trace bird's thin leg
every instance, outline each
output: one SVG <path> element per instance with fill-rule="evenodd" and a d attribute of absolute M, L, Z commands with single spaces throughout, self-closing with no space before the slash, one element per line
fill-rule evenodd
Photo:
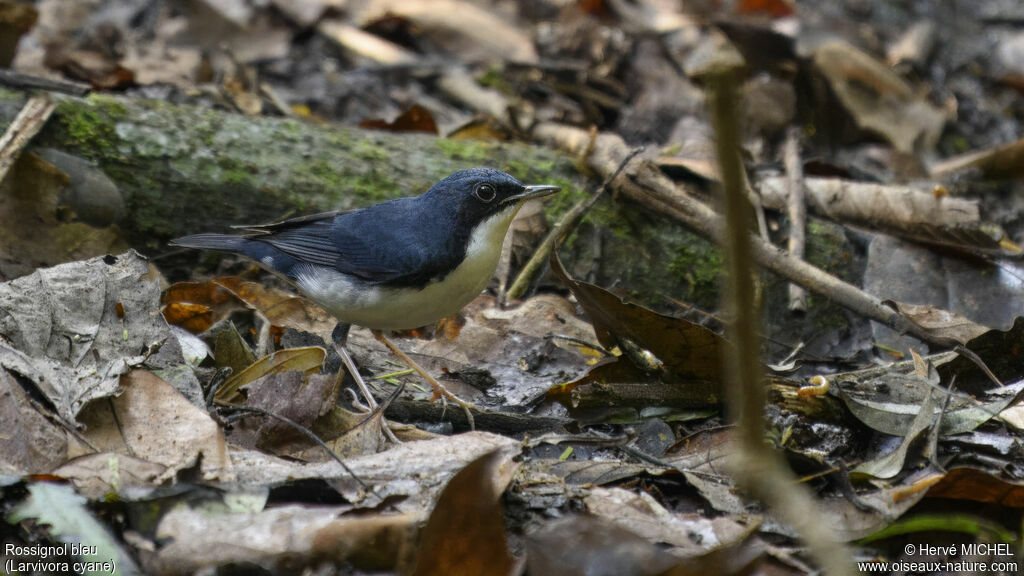
<path fill-rule="evenodd" d="M 335 328 L 332 334 L 332 338 L 335 350 L 339 355 L 344 365 L 367 402 L 368 406 L 372 412 L 378 408 L 378 404 L 362 378 L 351 356 L 348 352 L 346 347 L 348 330 L 350 326 L 346 324 L 338 323 Z M 401 442 L 394 434 L 388 425 L 387 420 L 382 417 L 381 422 L 383 431 L 389 440 L 397 444 Z"/>
<path fill-rule="evenodd" d="M 433 391 L 431 401 L 441 398 L 453 401 L 461 407 L 466 415 L 470 429 L 475 431 L 475 421 L 471 411 L 475 406 L 467 401 L 463 400 L 449 391 L 407 355 L 396 346 L 379 331 L 373 329 L 372 333 L 376 339 L 382 343 L 405 363 L 410 368 L 417 372 L 431 387 Z"/>

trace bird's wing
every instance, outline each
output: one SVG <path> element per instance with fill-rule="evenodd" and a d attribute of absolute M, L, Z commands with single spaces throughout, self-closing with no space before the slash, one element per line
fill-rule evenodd
<path fill-rule="evenodd" d="M 358 277 L 370 283 L 407 282 L 412 284 L 427 280 L 436 274 L 435 268 L 440 264 L 429 257 L 430 252 L 409 222 L 399 218 L 392 221 L 385 215 L 373 209 L 339 212 L 328 212 L 261 226 L 244 226 L 253 234 L 250 238 L 266 243 L 303 262 L 332 268 Z"/>
<path fill-rule="evenodd" d="M 374 284 L 386 283 L 411 284 L 425 283 L 438 273 L 438 267 L 443 264 L 430 256 L 431 252 L 410 230 L 390 230 L 371 237 L 365 237 L 346 234 L 340 250 L 341 255 L 335 264 L 336 269 L 355 276 Z"/>
<path fill-rule="evenodd" d="M 341 250 L 332 237 L 333 218 L 308 221 L 300 224 L 292 224 L 275 232 L 253 238 L 267 243 L 301 261 L 321 266 L 334 267 L 342 254 Z"/>
<path fill-rule="evenodd" d="M 302 216 L 271 223 L 254 225 L 236 225 L 231 228 L 247 231 L 256 235 L 270 234 L 292 228 L 299 227 L 312 222 L 327 220 L 332 220 L 337 216 L 353 212 L 356 210 L 353 209 L 349 210 L 337 210 Z"/>

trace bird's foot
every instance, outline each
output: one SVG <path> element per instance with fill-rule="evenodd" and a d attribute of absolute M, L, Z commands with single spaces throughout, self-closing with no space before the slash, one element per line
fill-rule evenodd
<path fill-rule="evenodd" d="M 404 362 L 408 366 L 415 371 L 431 386 L 433 393 L 430 400 L 435 401 L 439 399 L 446 401 L 450 400 L 460 406 L 464 412 L 471 430 L 475 430 L 475 420 L 472 413 L 472 409 L 476 408 L 473 404 L 460 398 L 451 392 L 396 346 L 379 331 L 372 330 L 374 337 L 383 344 Z"/>
<path fill-rule="evenodd" d="M 378 409 L 378 404 L 362 378 L 355 363 L 348 352 L 346 346 L 348 331 L 349 326 L 340 323 L 335 327 L 332 338 L 335 349 L 341 358 L 346 369 L 352 377 L 367 403 L 367 412 L 372 412 Z M 402 442 L 395 435 L 388 424 L 387 419 L 381 418 L 382 429 L 388 439 L 397 444 Z"/>

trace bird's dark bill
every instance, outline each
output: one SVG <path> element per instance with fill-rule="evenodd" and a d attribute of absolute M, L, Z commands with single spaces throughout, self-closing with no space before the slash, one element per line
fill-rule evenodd
<path fill-rule="evenodd" d="M 514 202 L 531 199 L 544 197 L 555 193 L 560 190 L 560 186 L 546 185 L 532 185 L 530 186 L 526 186 L 524 192 L 511 196 L 504 201 L 507 202 Z"/>

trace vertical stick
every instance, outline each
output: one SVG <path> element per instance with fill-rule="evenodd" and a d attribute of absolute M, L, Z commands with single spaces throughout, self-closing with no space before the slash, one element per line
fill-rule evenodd
<path fill-rule="evenodd" d="M 753 276 L 749 273 L 753 268 L 750 207 L 743 189 L 742 169 L 738 152 L 740 139 L 737 115 L 735 80 L 731 69 L 716 72 L 710 79 L 710 98 L 716 130 L 716 143 L 725 200 L 726 231 L 724 242 L 728 276 L 724 293 L 727 315 L 733 318 L 730 335 L 733 346 L 727 347 L 726 358 L 727 406 L 738 429 L 739 452 L 734 461 L 733 472 L 739 485 L 774 509 L 782 520 L 794 527 L 808 546 L 809 552 L 824 572 L 833 576 L 854 574 L 850 553 L 835 537 L 831 529 L 814 510 L 817 505 L 812 495 L 796 482 L 796 477 L 775 451 L 765 450 L 763 423 L 764 392 L 760 359 L 759 325 Z"/>
<path fill-rule="evenodd" d="M 28 100 L 0 139 L 0 182 L 2 182 L 22 151 L 31 139 L 39 132 L 57 106 L 46 94 L 33 96 Z"/>
<path fill-rule="evenodd" d="M 788 200 L 787 205 L 787 213 L 789 221 L 789 236 L 788 249 L 791 256 L 802 260 L 805 252 L 806 207 L 802 168 L 799 147 L 799 128 L 793 127 L 788 130 L 783 152 L 783 157 L 786 174 Z M 806 291 L 803 287 L 791 282 L 789 286 L 789 310 L 796 312 L 805 312 L 808 304 L 808 296 Z"/>

